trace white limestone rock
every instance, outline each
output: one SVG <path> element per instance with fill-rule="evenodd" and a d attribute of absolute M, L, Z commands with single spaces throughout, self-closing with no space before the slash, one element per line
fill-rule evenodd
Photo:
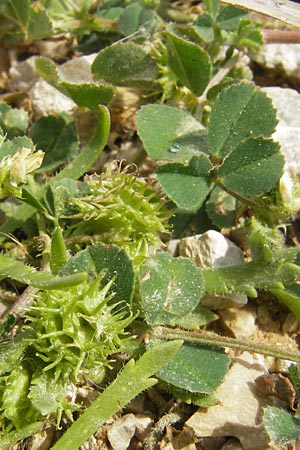
<path fill-rule="evenodd" d="M 35 71 L 35 61 L 36 57 L 33 56 L 29 58 L 12 66 L 9 71 L 9 80 L 10 90 L 15 91 L 28 92 L 35 84 L 40 78 L 39 74 Z"/>
<path fill-rule="evenodd" d="M 60 92 L 45 81 L 40 79 L 33 87 L 29 93 L 35 117 L 47 115 L 55 113 L 65 112 L 73 115 L 77 107 L 75 103 L 69 98 Z"/>
<path fill-rule="evenodd" d="M 228 328 L 235 338 L 240 339 L 246 339 L 251 338 L 255 336 L 257 332 L 257 328 L 256 321 L 257 316 L 255 307 L 250 304 L 241 309 L 232 308 L 224 309 L 219 311 L 219 315 L 222 321 L 226 328 Z"/>
<path fill-rule="evenodd" d="M 255 379 L 259 376 L 267 372 L 267 368 L 261 355 L 253 355 L 247 352 L 245 352 L 233 360 L 233 364 L 226 376 L 224 381 L 216 391 L 216 395 L 219 401 L 217 405 L 211 407 L 206 410 L 200 408 L 185 424 L 193 428 L 198 437 L 213 436 L 211 437 L 226 436 L 236 437 L 240 442 L 244 450 L 261 450 L 267 448 L 268 438 L 261 424 L 261 420 L 262 408 L 267 404 L 267 400 L 256 392 Z"/>
<path fill-rule="evenodd" d="M 113 423 L 109 430 L 108 429 L 107 436 L 109 441 L 111 445 L 114 450 L 127 450 L 130 444 L 131 439 L 134 435 L 136 427 L 134 414 L 128 414 L 123 416 L 115 421 Z"/>
<path fill-rule="evenodd" d="M 288 78 L 296 79 L 300 80 L 300 44 L 296 43 L 294 44 L 290 43 L 286 44 L 278 43 L 270 43 L 265 45 L 259 55 L 255 56 L 255 60 L 261 65 L 268 69 L 274 69 L 278 71 L 284 75 Z"/>
<path fill-rule="evenodd" d="M 108 439 L 113 450 L 127 450 L 130 446 L 130 442 L 134 435 L 140 440 L 144 440 L 153 424 L 152 419 L 148 416 L 141 414 L 135 414 L 130 413 L 121 417 L 113 422 L 107 433 Z"/>
<path fill-rule="evenodd" d="M 277 115 L 279 122 L 273 135 L 273 139 L 281 144 L 281 150 L 285 158 L 285 171 L 290 173 L 293 176 L 299 176 L 300 172 L 300 143 L 299 139 L 300 131 L 300 95 L 296 90 L 277 87 L 267 87 L 262 89 L 271 99 L 277 111 Z M 299 60 L 299 68 L 300 66 L 300 58 Z"/>
<path fill-rule="evenodd" d="M 218 232 L 213 230 L 206 231 L 206 233 L 185 238 L 179 243 L 179 255 L 187 257 L 193 261 L 200 267 L 217 267 L 232 266 L 242 264 L 244 259 L 241 249 L 228 239 Z M 239 307 L 244 306 L 247 302 L 247 296 L 242 294 L 224 294 L 216 296 L 204 296 L 201 300 L 202 304 L 213 309 L 217 309 L 234 306 Z"/>

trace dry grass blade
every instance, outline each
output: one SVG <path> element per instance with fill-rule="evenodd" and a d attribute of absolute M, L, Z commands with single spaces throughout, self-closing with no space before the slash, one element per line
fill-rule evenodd
<path fill-rule="evenodd" d="M 286 0 L 282 0 L 278 1 L 274 0 L 241 0 L 237 1 L 233 0 L 221 0 L 225 3 L 228 3 L 233 5 L 251 10 L 269 16 L 286 23 L 300 28 L 300 4 L 297 4 L 294 2 Z"/>

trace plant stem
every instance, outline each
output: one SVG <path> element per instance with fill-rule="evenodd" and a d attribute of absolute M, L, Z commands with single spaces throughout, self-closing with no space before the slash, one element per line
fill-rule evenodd
<path fill-rule="evenodd" d="M 161 326 L 153 328 L 152 335 L 154 338 L 166 340 L 180 339 L 195 344 L 205 344 L 247 351 L 253 353 L 257 353 L 295 362 L 300 362 L 300 352 L 291 352 L 275 348 L 267 345 L 244 341 L 228 337 L 216 335 L 215 333 L 207 332 L 196 332 L 178 329 L 174 329 Z"/>
<path fill-rule="evenodd" d="M 198 96 L 198 102 L 197 109 L 195 115 L 195 117 L 201 124 L 202 120 L 203 106 L 204 106 L 207 96 L 208 91 L 213 87 L 221 83 L 221 82 L 230 71 L 237 63 L 242 57 L 244 53 L 240 51 L 227 62 L 216 74 L 210 81 L 206 87 L 203 93 L 199 98 Z"/>

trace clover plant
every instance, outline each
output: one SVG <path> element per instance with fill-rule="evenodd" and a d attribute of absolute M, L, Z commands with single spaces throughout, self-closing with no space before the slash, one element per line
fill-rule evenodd
<path fill-rule="evenodd" d="M 31 123 L 25 111 L 0 103 L 0 194 L 2 211 L 0 269 L 3 293 L 8 298 L 16 288 L 20 294 L 1 321 L 0 388 L 1 449 L 42 430 L 44 422 L 59 427 L 63 417 L 72 426 L 51 448 L 75 450 L 115 413 L 139 393 L 159 381 L 168 391 L 185 402 L 208 407 L 218 401 L 215 392 L 224 379 L 231 361 L 224 348 L 232 347 L 300 362 L 299 353 L 210 334 L 200 329 L 217 319 L 218 315 L 200 303 L 204 295 L 241 293 L 256 298 L 259 290 L 268 290 L 289 308 L 299 320 L 299 248 L 285 246 L 284 228 L 292 221 L 299 210 L 289 204 L 287 192 L 282 188 L 284 158 L 272 136 L 277 123 L 276 112 L 270 99 L 250 80 L 249 71 L 237 67 L 243 55 L 258 51 L 262 43 L 259 28 L 244 10 L 207 0 L 202 14 L 192 19 L 175 4 L 156 0 L 140 0 L 129 2 L 107 0 L 100 3 L 92 1 L 44 0 L 37 2 L 5 0 L 0 7 L 1 40 L 20 41 L 24 44 L 68 32 L 77 36 L 78 48 L 89 48 L 98 41 L 97 54 L 91 67 L 95 80 L 72 82 L 66 79 L 54 61 L 44 57 L 36 57 L 36 70 L 49 83 L 83 109 L 89 108 L 98 114 L 95 130 L 87 144 L 81 148 L 74 118 L 65 113 L 42 117 Z M 164 244 L 183 217 L 204 219 L 203 210 L 215 228 L 238 226 L 247 234 L 251 256 L 244 264 L 228 267 L 200 268 L 188 258 L 174 257 L 164 251 Z M 88 173 L 107 144 L 110 130 L 109 107 L 118 87 L 136 88 L 146 104 L 136 113 L 137 134 L 156 169 L 156 180 L 141 178 L 135 166 L 114 161 L 98 174 Z M 271 439 L 286 444 L 299 438 L 299 420 L 274 406 L 264 410 L 264 426 Z M 104 389 L 89 408 L 77 395 L 78 387 L 87 383 Z M 291 367 L 290 375 L 297 389 L 299 384 L 299 367 Z M 140 331 L 150 338 L 144 342 L 136 338 Z M 127 362 L 120 371 L 120 353 Z"/>

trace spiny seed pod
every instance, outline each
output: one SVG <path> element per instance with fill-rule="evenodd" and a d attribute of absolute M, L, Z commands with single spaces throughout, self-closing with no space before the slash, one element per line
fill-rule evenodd
<path fill-rule="evenodd" d="M 43 372 L 54 370 L 56 377 L 68 377 L 74 382 L 82 381 L 84 375 L 96 381 L 102 378 L 105 367 L 109 366 L 108 356 L 119 351 L 126 335 L 125 329 L 132 320 L 132 316 L 128 314 L 126 309 L 108 302 L 112 300 L 113 296 L 109 291 L 113 283 L 113 278 L 103 289 L 99 288 L 102 277 L 101 274 L 91 286 L 85 283 L 63 290 L 59 290 L 40 292 L 34 305 L 27 310 L 27 322 L 31 321 L 29 326 L 34 332 L 34 337 L 27 340 L 35 350 L 35 354 L 43 363 Z"/>
<path fill-rule="evenodd" d="M 122 171 L 114 164 L 105 174 L 88 176 L 85 179 L 79 197 L 70 199 L 70 205 L 73 214 L 66 215 L 70 221 L 69 231 L 72 237 L 80 235 L 91 235 L 105 243 L 116 243 L 119 247 L 124 248 L 137 265 L 141 263 L 162 244 L 158 233 L 168 233 L 168 221 L 171 215 L 165 201 L 152 185 L 139 178 L 134 173 L 129 173 L 128 168 Z"/>
<path fill-rule="evenodd" d="M 125 329 L 134 318 L 121 304 L 112 304 L 113 294 L 109 294 L 114 278 L 101 289 L 100 284 L 104 274 L 100 274 L 95 281 L 90 284 L 86 281 L 79 285 L 60 290 L 39 292 L 33 305 L 26 309 L 26 324 L 23 328 L 22 333 L 15 338 L 16 342 L 8 342 L 3 355 L 4 361 L 0 369 L 0 414 L 2 430 L 11 430 L 47 418 L 56 419 L 58 425 L 63 411 L 72 421 L 72 412 L 80 408 L 76 401 L 76 384 L 83 382 L 86 377 L 96 382 L 103 380 L 105 370 L 113 362 L 108 360 L 109 356 L 121 350 L 124 342 L 130 339 Z"/>

